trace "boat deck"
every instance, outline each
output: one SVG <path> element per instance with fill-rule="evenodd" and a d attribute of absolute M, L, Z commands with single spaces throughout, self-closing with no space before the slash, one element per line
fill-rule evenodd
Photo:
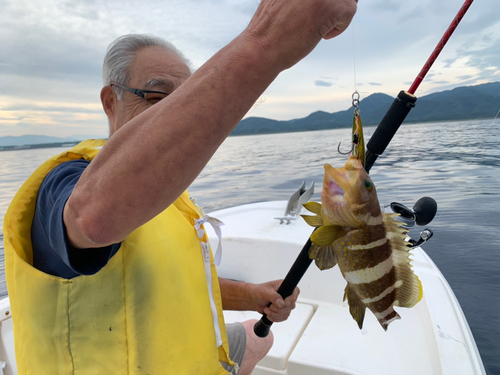
<path fill-rule="evenodd" d="M 272 329 L 275 337 L 275 343 L 268 356 L 260 362 L 253 374 L 316 374 L 356 375 L 397 374 L 417 375 L 444 374 L 463 375 L 486 374 L 467 322 L 454 294 L 438 268 L 420 247 L 413 250 L 413 268 L 423 283 L 424 297 L 413 309 L 396 308 L 402 319 L 392 322 L 386 333 L 371 312 L 367 310 L 362 331 L 351 317 L 347 303 L 342 301 L 346 283 L 337 267 L 321 272 L 313 263 L 299 284 L 301 291 L 297 307 L 286 322 L 274 324 Z M 301 218 L 288 224 L 281 224 L 274 217 L 283 216 L 286 201 L 250 204 L 209 213 L 224 222 L 222 265 L 217 269 L 220 277 L 257 283 L 284 277 L 312 231 Z M 240 321 L 254 318 L 259 319 L 260 315 L 254 312 L 225 312 L 226 322 Z M 217 237 L 208 229 L 213 249 L 217 246 Z"/>

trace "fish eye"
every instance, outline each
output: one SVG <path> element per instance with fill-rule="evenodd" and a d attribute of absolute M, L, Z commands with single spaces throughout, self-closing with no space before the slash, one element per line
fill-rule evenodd
<path fill-rule="evenodd" d="M 373 185 L 371 181 L 369 180 L 365 180 L 365 187 L 366 187 L 368 191 L 372 191 L 373 187 Z"/>

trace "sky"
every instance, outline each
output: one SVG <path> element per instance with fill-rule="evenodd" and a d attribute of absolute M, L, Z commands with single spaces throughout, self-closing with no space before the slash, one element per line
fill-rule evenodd
<path fill-rule="evenodd" d="M 99 98 L 102 82 L 102 63 L 107 46 L 117 37 L 129 33 L 149 33 L 164 37 L 178 47 L 197 68 L 246 28 L 260 1 L 254 0 L 106 0 L 0 0 L 0 137 L 33 134 L 66 137 L 77 135 L 107 136 L 108 126 Z M 395 97 L 400 90 L 407 90 L 462 5 L 464 0 L 421 0 L 417 1 L 375 0 L 359 0 L 357 13 L 349 29 L 336 39 L 321 42 L 311 54 L 278 77 L 264 93 L 247 115 L 283 120 L 305 117 L 315 111 L 335 112 L 350 108 L 352 93 L 357 90 L 363 98 L 378 91 Z M 462 86 L 500 81 L 500 19 L 497 0 L 476 0 L 471 7 L 417 92 L 417 97 Z"/>

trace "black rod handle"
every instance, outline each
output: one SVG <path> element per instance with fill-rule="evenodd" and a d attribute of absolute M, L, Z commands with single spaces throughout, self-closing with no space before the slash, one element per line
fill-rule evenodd
<path fill-rule="evenodd" d="M 309 250 L 312 244 L 310 237 L 299 254 L 291 268 L 280 286 L 277 292 L 281 295 L 283 299 L 291 295 L 310 265 L 312 261 L 309 257 Z M 257 336 L 263 338 L 267 336 L 273 323 L 267 317 L 264 313 L 262 317 L 254 326 L 254 331 Z"/>
<path fill-rule="evenodd" d="M 378 156 L 382 154 L 405 119 L 409 112 L 415 105 L 417 97 L 404 91 L 400 91 L 400 92 L 385 115 L 380 124 L 379 124 L 367 145 L 365 169 L 368 173 Z"/>

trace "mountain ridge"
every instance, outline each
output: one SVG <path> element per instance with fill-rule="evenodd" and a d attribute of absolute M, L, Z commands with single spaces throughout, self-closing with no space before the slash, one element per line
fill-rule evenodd
<path fill-rule="evenodd" d="M 404 123 L 412 123 L 468 120 L 494 118 L 500 108 L 500 81 L 472 86 L 463 86 L 448 90 L 434 93 L 418 98 L 415 108 L 411 110 Z M 312 113 L 305 117 L 288 120 L 277 120 L 261 117 L 249 117 L 241 121 L 232 132 L 231 136 L 322 130 L 348 127 L 352 126 L 353 106 L 346 110 L 330 113 L 321 110 Z M 360 101 L 360 107 L 364 126 L 378 125 L 395 99 L 387 94 L 379 93 L 374 93 Z M 0 147 L 8 147 L 75 142 L 90 138 L 103 138 L 102 136 L 88 135 L 76 135 L 65 138 L 36 135 L 25 135 L 23 136 L 8 136 L 0 137 Z"/>
<path fill-rule="evenodd" d="M 453 121 L 494 118 L 500 108 L 500 81 L 472 86 L 464 86 L 423 96 L 417 99 L 416 106 L 406 118 L 405 123 L 415 123 L 439 121 Z M 353 107 L 346 110 L 330 113 L 323 111 L 314 112 L 303 118 L 281 121 L 258 117 L 250 117 L 242 120 L 230 134 L 234 136 L 241 135 L 264 134 L 332 129 L 352 126 Z M 360 105 L 363 125 L 378 125 L 384 116 L 395 98 L 383 93 L 375 93 L 361 100 Z"/>

